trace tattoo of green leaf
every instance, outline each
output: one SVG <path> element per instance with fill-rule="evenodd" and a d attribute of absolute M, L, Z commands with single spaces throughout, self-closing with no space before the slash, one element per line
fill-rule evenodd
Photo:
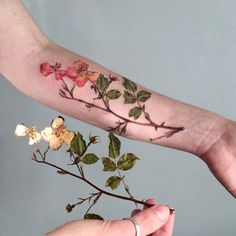
<path fill-rule="evenodd" d="M 129 117 L 132 117 L 136 120 L 139 118 L 142 112 L 142 109 L 139 107 L 136 107 L 132 108 L 129 112 Z"/>
<path fill-rule="evenodd" d="M 124 95 L 123 95 L 125 100 L 124 103 L 127 104 L 134 104 L 136 101 L 136 97 L 134 95 L 127 91 L 124 91 Z"/>
<path fill-rule="evenodd" d="M 137 101 L 141 102 L 145 102 L 151 97 L 151 93 L 144 90 L 142 90 L 138 92 L 137 95 Z"/>
<path fill-rule="evenodd" d="M 135 83 L 124 77 L 123 78 L 123 84 L 126 89 L 130 91 L 135 92 L 137 91 L 137 85 Z"/>
<path fill-rule="evenodd" d="M 105 75 L 100 74 L 96 82 L 96 86 L 99 90 L 103 90 L 107 87 L 109 83 L 108 79 L 103 76 Z"/>
<path fill-rule="evenodd" d="M 117 99 L 121 96 L 121 92 L 117 90 L 111 90 L 107 92 L 106 96 L 110 99 L 112 100 Z"/>

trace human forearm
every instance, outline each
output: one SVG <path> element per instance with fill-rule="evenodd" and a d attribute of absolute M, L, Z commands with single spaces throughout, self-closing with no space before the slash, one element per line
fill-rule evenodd
<path fill-rule="evenodd" d="M 29 96 L 44 104 L 69 115 L 107 130 L 111 127 L 113 128 L 118 127 L 117 122 L 124 123 L 120 126 L 120 130 L 125 127 L 125 132 L 120 132 L 124 136 L 157 144 L 190 152 L 199 155 L 207 150 L 223 131 L 225 120 L 216 114 L 207 111 L 172 99 L 149 90 L 138 85 L 135 92 L 126 89 L 124 85 L 124 78 L 102 66 L 52 43 L 38 45 L 38 50 L 33 51 L 22 61 L 17 62 L 15 58 L 10 59 L 6 65 L 4 72 L 6 76 L 16 87 Z M 59 94 L 64 82 L 72 89 L 74 81 L 73 81 L 65 75 L 62 80 L 55 80 L 55 72 L 45 77 L 40 72 L 40 64 L 49 62 L 52 66 L 57 63 L 61 63 L 61 70 L 67 70 L 76 61 L 86 62 L 90 67 L 90 71 L 103 75 L 107 78 L 111 76 L 117 79 L 111 83 L 107 90 L 117 90 L 122 94 L 118 99 L 109 101 L 109 110 L 104 103 L 103 99 L 98 99 L 94 100 L 98 95 L 89 86 L 96 84 L 89 81 L 82 87 L 75 86 L 73 93 L 74 98 L 65 98 Z M 127 101 L 132 103 L 125 104 L 125 91 L 137 95 L 139 91 L 146 91 L 150 94 L 150 98 L 144 102 L 132 101 Z M 135 107 L 143 106 L 145 103 L 145 111 L 150 118 L 145 118 L 145 114 L 142 110 L 140 117 L 135 120 L 133 116 L 129 117 L 130 110 Z M 95 105 L 89 109 L 84 102 Z M 171 137 L 167 137 L 170 131 L 174 133 Z M 17 65 L 12 68 L 12 64 Z"/>
<path fill-rule="evenodd" d="M 235 138 L 236 122 L 227 120 L 216 114 L 174 100 L 134 84 L 127 86 L 127 80 L 121 76 L 91 61 L 52 43 L 41 31 L 28 13 L 21 1 L 17 0 L 1 0 L 0 5 L 0 72 L 21 91 L 42 103 L 64 113 L 107 130 L 112 130 L 130 138 L 142 140 L 193 153 L 204 160 L 213 173 L 232 195 L 236 197 L 236 183 L 235 179 L 236 162 Z M 106 76 L 109 87 L 98 90 L 97 80 L 99 75 Z M 114 99 L 107 99 L 109 90 L 117 90 L 112 95 Z M 77 68 L 84 64 L 86 69 L 82 73 Z M 82 74 L 87 76 L 88 81 L 84 81 Z M 49 74 L 47 69 L 52 70 Z"/>

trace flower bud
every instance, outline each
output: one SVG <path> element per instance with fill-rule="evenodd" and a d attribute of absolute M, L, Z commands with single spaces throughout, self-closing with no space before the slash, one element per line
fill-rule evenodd
<path fill-rule="evenodd" d="M 72 212 L 73 209 L 75 205 L 67 204 L 66 209 L 66 210 L 68 213 Z"/>
<path fill-rule="evenodd" d="M 94 144 L 98 143 L 99 139 L 99 137 L 97 136 L 90 136 L 89 138 L 90 142 Z"/>

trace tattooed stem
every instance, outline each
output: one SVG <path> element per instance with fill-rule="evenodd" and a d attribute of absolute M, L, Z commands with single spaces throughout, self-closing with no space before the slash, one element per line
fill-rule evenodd
<path fill-rule="evenodd" d="M 113 89 L 109 91 L 107 91 L 112 82 L 116 81 L 119 79 L 111 74 L 106 79 L 104 75 L 92 70 L 91 69 L 88 63 L 80 60 L 73 62 L 73 66 L 68 67 L 66 70 L 63 70 L 60 63 L 56 63 L 55 65 L 51 65 L 47 62 L 40 65 L 40 71 L 42 75 L 46 77 L 54 72 L 56 80 L 62 80 L 62 87 L 59 91 L 60 96 L 64 98 L 76 101 L 84 104 L 88 108 L 96 108 L 106 112 L 110 113 L 119 119 L 117 126 L 109 129 L 108 131 L 115 131 L 121 135 L 125 133 L 128 124 L 133 124 L 141 126 L 153 127 L 157 132 L 158 128 L 170 130 L 159 137 L 154 138 L 150 138 L 150 142 L 165 137 L 170 137 L 176 133 L 184 130 L 184 127 L 177 127 L 163 125 L 166 123 L 159 124 L 155 123 L 150 117 L 149 113 L 145 111 L 145 105 L 140 104 L 140 102 L 144 103 L 151 97 L 151 93 L 147 91 L 143 90 L 138 90 L 137 85 L 133 82 L 124 77 L 123 78 L 123 85 L 125 89 L 123 95 L 125 99 L 125 104 L 133 104 L 136 102 L 138 106 L 131 109 L 129 113 L 129 117 L 133 117 L 134 120 L 124 117 L 118 114 L 111 109 L 109 103 L 110 99 L 118 99 L 122 93 L 118 90 Z M 83 87 L 88 81 L 92 84 L 91 89 L 93 89 L 98 96 L 98 97 L 93 100 L 101 99 L 104 106 L 100 106 L 84 100 L 79 98 L 74 97 L 74 91 L 76 86 Z M 143 113 L 148 123 L 136 121 L 142 113 Z M 64 78 L 67 78 L 73 80 L 73 85 L 70 89 Z M 124 124 L 122 128 L 122 123 Z"/>

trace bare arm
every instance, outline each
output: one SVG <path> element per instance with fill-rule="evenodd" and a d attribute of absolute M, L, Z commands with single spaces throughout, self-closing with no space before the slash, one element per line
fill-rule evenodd
<path fill-rule="evenodd" d="M 235 128 L 235 123 L 216 114 L 172 99 L 145 88 L 102 66 L 53 43 L 42 33 L 20 1 L 13 0 L 7 1 L 2 0 L 0 4 L 0 72 L 22 92 L 47 106 L 86 122 L 107 130 L 111 130 L 126 137 L 153 143 L 189 152 L 201 157 L 205 161 L 216 176 L 230 192 L 236 195 L 236 171 L 235 156 L 233 150 L 229 153 L 229 143 L 234 143 L 234 138 L 229 135 Z M 222 157 L 220 165 L 216 164 L 216 155 Z"/>

